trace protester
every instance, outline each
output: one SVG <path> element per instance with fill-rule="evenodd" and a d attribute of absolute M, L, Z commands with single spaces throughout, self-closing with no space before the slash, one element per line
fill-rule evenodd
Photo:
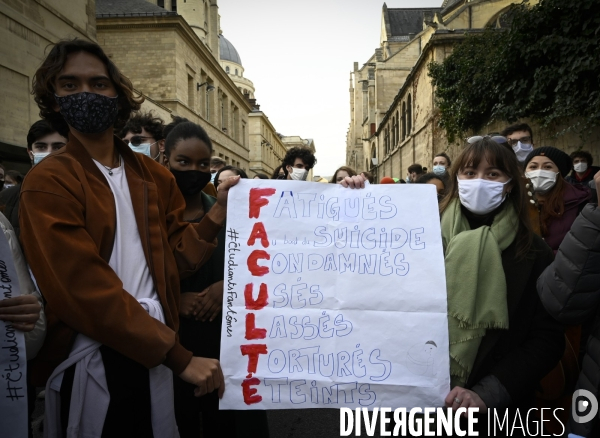
<path fill-rule="evenodd" d="M 23 182 L 24 176 L 19 172 L 15 170 L 9 170 L 6 172 L 5 179 L 5 183 L 4 188 L 7 189 L 11 187 L 18 186 Z"/>
<path fill-rule="evenodd" d="M 573 165 L 571 173 L 565 178 L 568 183 L 576 185 L 590 186 L 590 182 L 594 181 L 594 175 L 600 171 L 600 167 L 593 166 L 593 157 L 588 151 L 577 151 L 570 154 Z"/>
<path fill-rule="evenodd" d="M 354 176 L 358 174 L 351 168 L 347 166 L 342 166 L 336 170 L 329 183 L 337 184 L 341 184 L 341 181 L 345 179 L 345 178 L 349 176 Z"/>
<path fill-rule="evenodd" d="M 215 178 L 216 183 L 215 185 L 218 189 L 221 183 L 225 181 L 229 178 L 234 176 L 238 176 L 243 179 L 248 179 L 247 175 L 245 171 L 236 167 L 227 165 L 229 166 L 225 166 L 218 171 Z"/>
<path fill-rule="evenodd" d="M 39 120 L 31 125 L 26 138 L 27 144 L 27 151 L 30 157 L 33 167 L 37 164 L 52 152 L 59 150 L 66 144 L 67 139 L 56 131 L 56 129 L 45 120 Z M 19 209 L 21 185 L 8 188 L 0 192 L 0 208 L 11 224 L 18 238 L 20 236 Z"/>
<path fill-rule="evenodd" d="M 210 259 L 195 274 L 181 281 L 181 297 L 179 305 L 179 312 L 181 317 L 179 333 L 181 345 L 197 356 L 219 359 L 220 355 L 221 314 L 223 291 L 223 275 L 225 251 L 225 228 L 218 233 L 218 244 Z M 218 200 L 202 192 L 204 185 L 208 183 L 211 177 L 210 166 L 212 143 L 205 131 L 199 125 L 189 122 L 178 122 L 170 132 L 165 142 L 165 155 L 167 159 L 167 165 L 175 177 L 177 184 L 185 199 L 184 221 L 198 224 Z M 235 436 L 236 424 L 236 413 L 232 411 L 219 411 L 218 406 L 218 398 L 215 392 L 211 393 L 199 398 L 194 397 L 194 386 L 176 377 L 175 382 L 175 410 L 180 437 L 219 436 Z M 256 416 L 261 417 L 262 425 L 266 424 L 266 417 L 263 412 Z"/>
<path fill-rule="evenodd" d="M 197 225 L 182 221 L 185 204 L 172 173 L 148 157 L 135 153 L 114 134 L 140 106 L 142 98 L 135 95 L 132 85 L 96 43 L 75 39 L 56 43 L 33 77 L 33 93 L 42 117 L 61 130 L 70 131 L 67 146 L 33 167 L 23 184 L 20 210 L 21 238 L 25 255 L 47 303 L 45 310 L 49 321 L 46 342 L 30 366 L 32 382 L 38 386 L 46 383 L 46 422 L 43 431 L 50 436 L 61 436 L 66 432 L 89 436 L 167 437 L 177 435 L 172 396 L 172 372 L 196 386 L 198 396 L 218 390 L 220 395 L 224 392 L 224 381 L 218 360 L 194 356 L 177 341 L 178 319 L 179 277 L 194 274 L 209 258 L 216 245 L 215 239 L 225 219 L 228 189 L 237 183 L 236 177 L 223 183 L 216 203 Z"/>
<path fill-rule="evenodd" d="M 164 124 L 163 120 L 154 116 L 151 112 L 143 113 L 138 112 L 132 115 L 120 132 L 120 138 L 135 152 L 141 153 L 162 164 L 164 161 L 164 138 L 163 134 Z"/>
<path fill-rule="evenodd" d="M 589 336 L 580 375 L 575 389 L 589 390 L 596 399 L 600 399 L 600 263 L 598 257 L 600 250 L 600 198 L 593 204 L 587 204 L 573 224 L 569 232 L 561 243 L 554 262 L 549 266 L 538 279 L 537 286 L 541 300 L 548 312 L 561 323 L 572 325 L 584 324 L 594 317 L 593 328 Z M 600 423 L 596 415 L 591 421 L 579 422 L 572 415 L 567 431 L 572 433 L 568 437 L 596 437 L 600 435 Z M 594 179 L 597 193 L 600 193 L 600 172 L 596 172 Z"/>
<path fill-rule="evenodd" d="M 456 160 L 450 171 L 449 195 L 441 203 L 441 224 L 447 281 L 449 326 L 451 390 L 446 399 L 446 406 L 454 408 L 478 407 L 480 415 L 495 407 L 498 417 L 503 418 L 503 411 L 519 409 L 525 422 L 529 408 L 535 407 L 535 392 L 541 379 L 554 367 L 563 353 L 564 343 L 562 327 L 547 314 L 540 302 L 535 285 L 537 278 L 552 261 L 552 252 L 540 237 L 531 233 L 526 208 L 527 196 L 519 165 L 513 153 L 490 138 L 484 137 L 467 146 Z M 483 416 L 478 420 L 482 431 L 487 430 L 487 418 Z"/>
<path fill-rule="evenodd" d="M 310 149 L 302 147 L 292 147 L 287 152 L 283 160 L 282 165 L 286 179 L 291 180 L 295 180 L 306 181 L 309 171 L 313 168 L 317 161 L 314 155 Z"/>
<path fill-rule="evenodd" d="M 433 164 L 433 169 L 432 171 L 435 175 L 442 176 L 446 176 L 451 165 L 451 158 L 445 153 L 443 152 L 438 154 L 434 157 Z"/>
<path fill-rule="evenodd" d="M 556 253 L 560 244 L 570 228 L 575 219 L 591 196 L 590 188 L 568 184 L 564 179 L 571 169 L 571 159 L 565 152 L 553 147 L 541 147 L 532 151 L 524 162 L 525 170 L 525 176 L 531 180 L 537 201 L 541 234 L 545 241 L 552 249 Z"/>
<path fill-rule="evenodd" d="M 280 165 L 275 168 L 272 174 L 270 179 L 286 179 L 285 176 L 285 172 L 283 169 L 283 165 Z"/>
<path fill-rule="evenodd" d="M 412 164 L 412 165 L 408 167 L 407 174 L 406 182 L 409 183 L 416 183 L 417 179 L 422 175 L 424 174 L 423 167 L 419 164 Z"/>
<path fill-rule="evenodd" d="M 258 173 L 252 178 L 255 179 L 271 179 L 268 176 L 262 173 Z"/>
<path fill-rule="evenodd" d="M 211 173 L 211 183 L 213 183 L 216 187 L 215 179 L 216 173 L 228 164 L 222 159 L 218 157 L 212 157 L 211 160 L 211 165 L 210 169 Z"/>
<path fill-rule="evenodd" d="M 513 150 L 519 162 L 523 163 L 534 147 L 533 138 L 533 132 L 530 126 L 524 123 L 517 123 L 507 127 L 502 131 L 500 135 L 506 138 L 508 144 Z"/>
<path fill-rule="evenodd" d="M 436 186 L 438 202 L 442 202 L 441 201 L 446 192 L 446 185 L 445 178 L 437 174 L 433 173 L 429 173 L 421 176 L 417 181 L 417 183 L 424 184 L 432 184 Z"/>

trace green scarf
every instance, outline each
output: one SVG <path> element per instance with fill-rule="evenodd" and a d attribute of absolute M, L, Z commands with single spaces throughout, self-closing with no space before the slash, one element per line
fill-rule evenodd
<path fill-rule="evenodd" d="M 462 214 L 460 201 L 456 198 L 448 206 L 441 219 L 442 238 L 445 251 L 445 262 L 448 302 L 448 313 L 450 352 L 450 371 L 452 387 L 457 386 L 464 387 L 472 370 L 481 341 L 488 328 L 499 329 L 508 329 L 509 321 L 507 304 L 506 283 L 501 254 L 516 238 L 518 227 L 518 217 L 512 204 L 508 203 L 496 216 L 491 226 L 483 226 L 471 231 L 467 218 Z"/>

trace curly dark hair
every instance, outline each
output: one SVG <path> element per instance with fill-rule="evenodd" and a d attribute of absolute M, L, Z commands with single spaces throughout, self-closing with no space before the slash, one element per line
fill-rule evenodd
<path fill-rule="evenodd" d="M 131 115 L 131 116 L 125 125 L 121 130 L 119 135 L 121 139 L 126 136 L 130 131 L 134 134 L 141 134 L 143 129 L 146 131 L 157 141 L 164 139 L 163 133 L 164 123 L 162 119 L 158 117 L 156 117 L 150 112 L 144 113 L 138 112 Z"/>
<path fill-rule="evenodd" d="M 576 158 L 583 158 L 585 159 L 588 166 L 588 168 L 592 166 L 593 162 L 593 158 L 591 154 L 589 152 L 580 150 L 581 151 L 576 151 L 570 154 L 570 158 L 573 160 Z"/>
<path fill-rule="evenodd" d="M 312 151 L 308 148 L 302 147 L 291 147 L 287 152 L 285 156 L 282 161 L 282 165 L 286 176 L 287 177 L 288 172 L 286 168 L 288 165 L 293 167 L 296 158 L 300 158 L 304 163 L 308 170 L 313 168 L 317 161 L 315 156 Z"/>
<path fill-rule="evenodd" d="M 100 59 L 107 69 L 109 77 L 118 94 L 118 105 L 119 109 L 115 126 L 116 131 L 124 126 L 133 111 L 138 111 L 144 99 L 140 93 L 134 90 L 131 81 L 121 73 L 114 63 L 110 60 L 98 44 L 84 40 L 75 38 L 68 40 L 61 40 L 54 45 L 43 62 L 34 75 L 32 82 L 32 89 L 31 93 L 40 110 L 40 118 L 49 121 L 61 135 L 67 136 L 69 131 L 68 125 L 60 113 L 55 110 L 57 103 L 55 97 L 55 80 L 67 61 L 69 55 L 82 52 L 86 52 Z"/>

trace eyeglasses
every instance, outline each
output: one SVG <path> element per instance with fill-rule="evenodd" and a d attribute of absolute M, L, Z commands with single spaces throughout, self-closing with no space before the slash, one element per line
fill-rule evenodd
<path fill-rule="evenodd" d="M 142 140 L 152 138 L 138 135 L 134 135 L 136 136 L 132 136 L 129 140 L 129 144 L 130 143 L 134 146 L 138 146 L 145 142 Z M 126 142 L 127 144 L 127 140 L 123 140 Z"/>
<path fill-rule="evenodd" d="M 520 142 L 523 144 L 531 144 L 531 136 L 524 136 L 526 137 L 522 137 L 519 139 L 509 139 L 507 140 L 509 145 L 514 146 L 519 142 Z"/>
<path fill-rule="evenodd" d="M 474 136 L 470 137 L 466 140 L 468 144 L 472 144 L 479 141 L 483 140 L 484 138 L 488 138 L 495 142 L 499 144 L 506 143 L 507 143 L 507 139 L 505 137 L 497 135 L 493 136 L 485 135 L 487 136 Z"/>

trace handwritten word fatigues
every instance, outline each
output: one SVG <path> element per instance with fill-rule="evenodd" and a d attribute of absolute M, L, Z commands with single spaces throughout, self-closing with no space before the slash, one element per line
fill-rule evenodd
<path fill-rule="evenodd" d="M 206 218 L 199 224 L 187 224 L 182 220 L 185 203 L 170 172 L 154 161 L 132 151 L 121 140 L 114 138 L 114 145 L 123 159 L 123 167 L 129 189 L 133 211 L 146 262 L 153 280 L 155 290 L 165 315 L 165 323 L 152 318 L 124 287 L 123 282 L 109 264 L 113 249 L 117 225 L 117 215 L 114 197 L 106 178 L 80 142 L 72 136 L 65 147 L 32 169 L 23 184 L 21 199 L 21 237 L 24 249 L 42 292 L 47 300 L 48 329 L 47 340 L 32 367 L 32 376 L 37 385 L 43 384 L 52 372 L 70 353 L 75 333 L 81 333 L 148 368 L 164 364 L 180 375 L 193 356 L 179 344 L 176 333 L 179 325 L 178 314 L 179 276 L 192 274 L 210 257 L 215 246 L 215 237 L 221 227 Z"/>

